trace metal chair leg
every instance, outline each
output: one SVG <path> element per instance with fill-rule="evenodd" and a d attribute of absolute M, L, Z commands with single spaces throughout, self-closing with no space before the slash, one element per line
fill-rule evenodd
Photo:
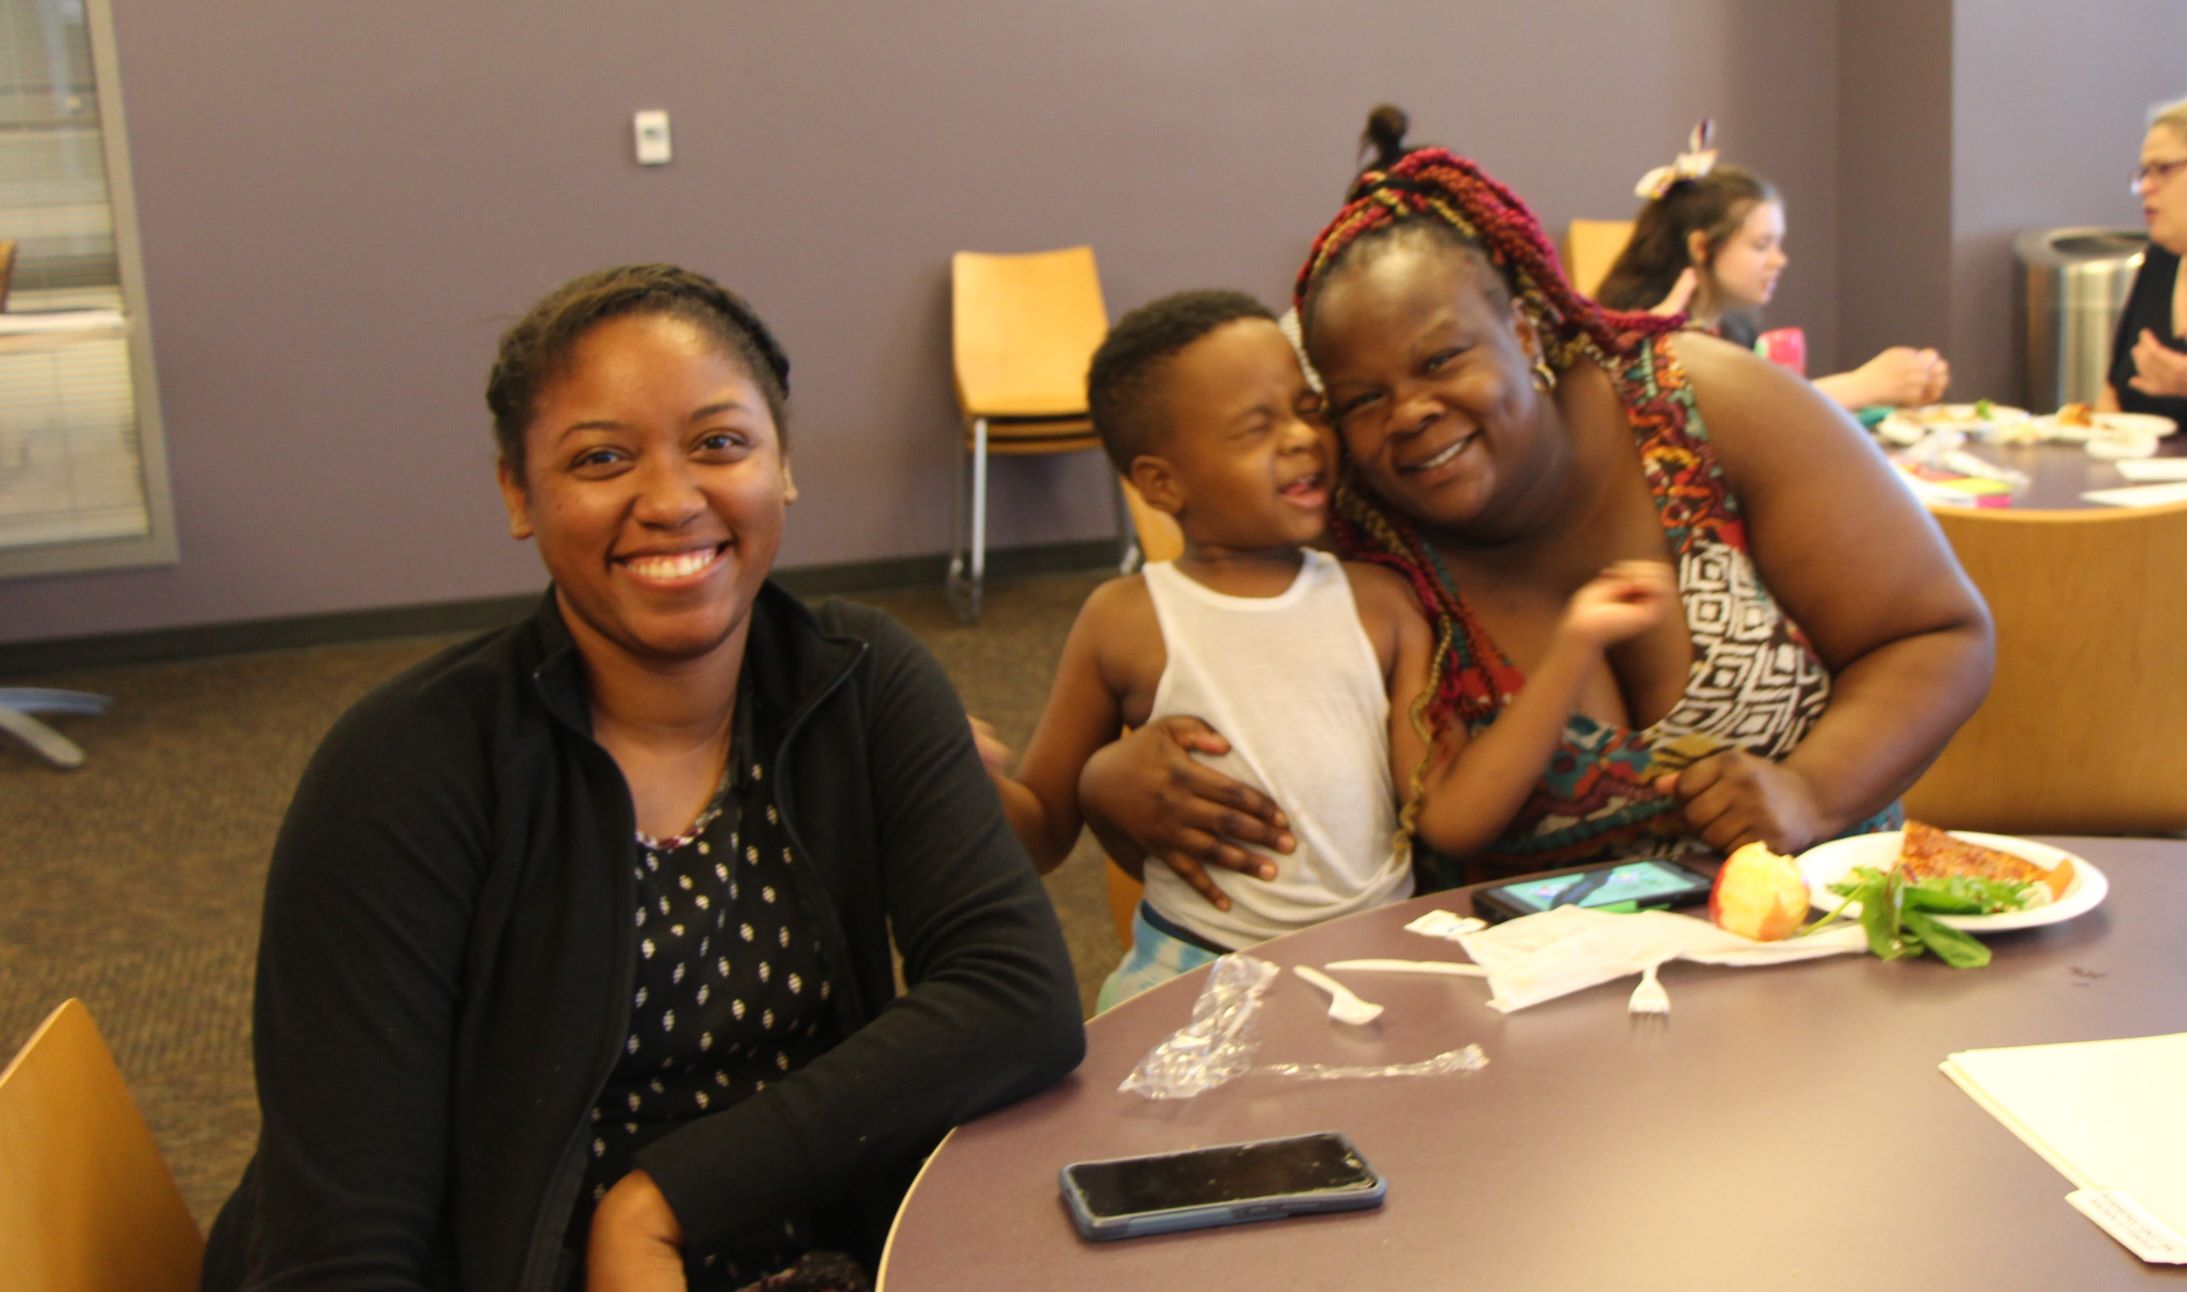
<path fill-rule="evenodd" d="M 959 588 L 965 574 L 965 520 L 968 461 L 965 447 L 960 436 L 960 452 L 959 459 L 953 470 L 952 510 L 950 521 L 950 558 L 945 577 L 945 596 L 961 616 Z"/>
<path fill-rule="evenodd" d="M 984 584 L 988 450 L 988 425 L 985 418 L 975 418 L 972 425 L 972 442 L 969 448 L 971 480 L 971 515 L 969 552 L 962 546 L 954 547 L 948 583 L 949 599 L 960 621 L 968 624 L 977 622 L 980 615 Z M 961 468 L 958 474 L 959 502 L 957 513 L 961 518 L 964 472 Z M 962 529 L 953 521 L 953 544 L 961 540 Z"/>
<path fill-rule="evenodd" d="M 969 574 L 969 622 L 976 622 L 980 616 L 983 597 L 987 515 L 989 458 L 988 424 L 985 418 L 975 420 L 974 433 L 974 454 L 972 482 L 972 517 Z"/>
<path fill-rule="evenodd" d="M 0 688 L 0 732 L 15 736 L 54 765 L 66 769 L 80 768 L 86 758 L 80 747 L 56 730 L 30 715 L 35 711 L 79 714 L 97 714 L 105 712 L 110 703 L 109 697 L 86 692 L 47 688 L 23 687 L 19 688 Z"/>

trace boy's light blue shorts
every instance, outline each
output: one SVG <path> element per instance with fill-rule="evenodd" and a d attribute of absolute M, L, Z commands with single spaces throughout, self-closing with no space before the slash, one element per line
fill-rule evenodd
<path fill-rule="evenodd" d="M 1132 922 L 1133 944 L 1117 967 L 1106 979 L 1097 998 L 1097 1011 L 1105 1010 L 1122 1001 L 1218 958 L 1218 953 L 1186 941 L 1156 928 L 1147 921 L 1144 902 L 1135 910 Z"/>

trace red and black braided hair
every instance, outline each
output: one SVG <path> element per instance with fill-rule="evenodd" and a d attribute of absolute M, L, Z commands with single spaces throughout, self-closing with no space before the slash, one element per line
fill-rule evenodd
<path fill-rule="evenodd" d="M 1314 292 L 1346 255 L 1362 243 L 1421 222 L 1480 256 L 1537 330 L 1551 365 L 1561 371 L 1583 356 L 1608 365 L 1647 336 L 1676 329 L 1677 319 L 1606 310 L 1570 287 L 1552 243 L 1529 208 L 1514 194 L 1471 161 L 1433 146 L 1408 152 L 1386 168 L 1368 168 L 1354 181 L 1346 203 L 1315 240 L 1296 281 L 1294 300 L 1305 323 Z"/>
<path fill-rule="evenodd" d="M 1436 147 L 1401 151 L 1402 114 L 1393 133 L 1378 111 L 1368 130 L 1384 157 L 1358 175 L 1341 210 L 1319 235 L 1297 277 L 1294 299 L 1309 338 L 1314 298 L 1339 264 L 1360 246 L 1412 228 L 1442 238 L 1482 262 L 1511 302 L 1530 321 L 1550 366 L 1559 374 L 1585 359 L 1612 369 L 1655 335 L 1676 330 L 1679 318 L 1608 311 L 1570 287 L 1550 240 L 1524 202 L 1472 162 Z M 1431 686 L 1413 710 L 1414 725 L 1430 734 L 1444 730 L 1454 716 L 1474 717 L 1495 711 L 1519 683 L 1437 573 L 1437 561 L 1414 523 L 1362 488 L 1347 470 L 1334 500 L 1330 534 L 1344 556 L 1383 565 L 1405 578 L 1437 633 Z"/>

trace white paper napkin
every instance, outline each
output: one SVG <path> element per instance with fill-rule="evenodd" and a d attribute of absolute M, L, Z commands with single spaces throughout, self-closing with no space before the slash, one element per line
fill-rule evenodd
<path fill-rule="evenodd" d="M 2081 496 L 2084 500 L 2101 505 L 2125 507 L 2150 507 L 2187 501 L 2187 481 L 2127 486 L 2084 492 Z"/>
<path fill-rule="evenodd" d="M 2187 458 L 2171 457 L 2119 461 L 2116 465 L 2123 478 L 2135 483 L 2148 483 L 2172 481 L 2187 481 Z"/>
<path fill-rule="evenodd" d="M 1456 939 L 1474 961 L 1487 969 L 1494 1009 L 1512 1012 L 1675 959 L 1730 966 L 1775 964 L 1865 950 L 1867 938 L 1857 922 L 1840 924 L 1811 936 L 1759 943 L 1721 930 L 1703 920 L 1662 911 L 1623 914 L 1570 906 L 1514 919 L 1481 931 L 1463 933 Z"/>

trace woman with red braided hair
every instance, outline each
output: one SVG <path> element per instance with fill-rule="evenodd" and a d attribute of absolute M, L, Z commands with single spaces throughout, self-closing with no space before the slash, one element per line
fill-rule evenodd
<path fill-rule="evenodd" d="M 1936 530 L 1849 419 L 1809 384 L 1718 338 L 1675 330 L 1675 319 L 1605 311 L 1569 287 L 1548 241 L 1526 205 L 1470 161 L 1390 139 L 1315 244 L 1296 284 L 1304 337 L 1349 461 L 1332 532 L 1340 551 L 1403 575 L 1437 631 L 1434 685 L 1420 715 L 1432 731 L 1486 729 L 1525 684 L 1571 591 L 1610 562 L 1670 559 L 1686 611 L 1608 652 L 1518 818 L 1482 853 L 1426 864 L 1429 887 L 1640 855 L 1705 859 L 1752 840 L 1786 852 L 1893 820 L 1899 796 L 1984 696 L 1993 659 L 1989 617 Z M 1171 718 L 1110 747 L 1088 765 L 1080 796 L 1111 849 L 1144 852 L 1188 873 L 1210 864 L 1254 873 L 1244 842 L 1287 849 L 1282 807 L 1196 764 L 1190 753 L 1224 748 L 1219 732 Z"/>

